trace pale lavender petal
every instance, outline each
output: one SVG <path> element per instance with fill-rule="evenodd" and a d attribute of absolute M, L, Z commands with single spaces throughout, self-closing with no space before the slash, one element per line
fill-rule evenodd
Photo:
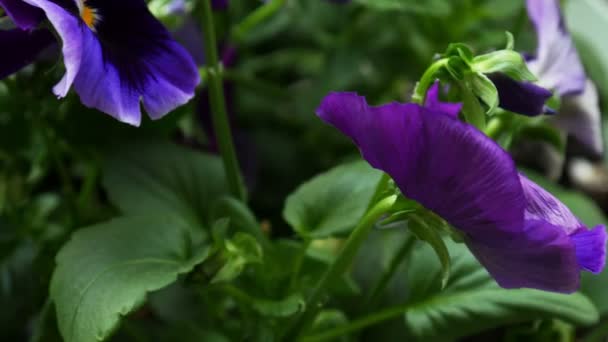
<path fill-rule="evenodd" d="M 538 46 L 535 59 L 528 61 L 529 69 L 539 78 L 539 85 L 549 89 L 555 90 L 561 95 L 583 92 L 585 85 L 586 75 L 574 44 L 565 26 L 561 13 L 559 0 L 527 0 L 528 14 L 537 31 L 538 41 Z"/>
<path fill-rule="evenodd" d="M 454 117 L 457 117 L 460 112 L 462 108 L 462 103 L 449 103 L 440 101 L 439 96 L 440 83 L 437 81 L 428 91 L 426 97 L 425 103 L 425 107 L 439 111 L 445 113 Z"/>
<path fill-rule="evenodd" d="M 577 230 L 584 226 L 580 222 L 567 207 L 551 194 L 524 176 L 519 176 L 526 200 L 525 217 L 526 220 L 536 220 L 545 221 L 555 226 L 561 227 L 568 235 L 573 233 Z"/>
<path fill-rule="evenodd" d="M 44 13 L 40 9 L 30 5 L 21 0 L 0 0 L 0 7 L 2 7 L 17 26 L 24 30 L 31 30 L 38 26 L 44 18 Z"/>
<path fill-rule="evenodd" d="M 601 119 L 601 112 L 597 90 L 595 86 L 591 80 L 587 80 L 584 93 L 564 96 L 559 113 L 552 119 L 555 126 L 572 136 L 586 147 L 594 157 L 602 157 L 604 148 Z"/>
<path fill-rule="evenodd" d="M 26 2 L 43 10 L 47 18 L 52 24 L 62 40 L 62 49 L 64 64 L 66 69 L 66 73 L 62 79 L 53 89 L 55 94 L 59 97 L 65 97 L 74 81 L 78 72 L 79 72 L 82 59 L 83 47 L 83 32 L 86 30 L 78 19 L 61 7 L 47 0 L 23 0 Z"/>

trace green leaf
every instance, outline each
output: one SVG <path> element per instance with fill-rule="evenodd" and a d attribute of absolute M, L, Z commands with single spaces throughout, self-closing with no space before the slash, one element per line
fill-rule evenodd
<path fill-rule="evenodd" d="M 541 319 L 558 319 L 577 326 L 586 326 L 594 324 L 598 319 L 598 313 L 594 305 L 585 295 L 578 293 L 568 295 L 529 289 L 501 289 L 469 251 L 465 244 L 444 240 L 451 257 L 451 275 L 446 287 L 441 290 L 442 267 L 433 250 L 428 244 L 417 244 L 407 259 L 398 269 L 383 298 L 384 305 L 401 308 L 405 326 L 399 325 L 394 327 L 402 340 L 425 341 L 453 340 L 499 327 L 522 322 L 530 322 Z M 367 254 L 359 256 L 355 268 L 358 273 L 365 271 L 371 275 L 378 272 L 387 254 L 394 255 L 399 247 L 399 242 L 407 236 L 407 231 L 395 229 L 375 231 L 362 251 Z M 366 333 L 370 340 L 376 336 L 382 336 L 391 330 L 392 323 L 378 325 Z"/>
<path fill-rule="evenodd" d="M 283 217 L 294 229 L 297 233 L 306 238 L 319 239 L 346 232 L 357 224 L 361 218 L 374 194 L 375 189 L 382 175 L 380 171 L 374 169 L 363 161 L 356 161 L 336 167 L 322 174 L 303 184 L 293 193 L 287 199 L 283 213 Z"/>
<path fill-rule="evenodd" d="M 467 65 L 473 62 L 474 55 L 471 49 L 467 44 L 461 43 L 451 43 L 446 50 L 443 55 L 445 57 L 449 57 L 453 56 L 460 57 Z"/>
<path fill-rule="evenodd" d="M 270 248 L 270 245 L 251 209 L 244 203 L 232 197 L 227 196 L 221 198 L 214 203 L 212 210 L 212 215 L 214 220 L 217 220 L 221 218 L 230 218 L 232 224 L 237 230 L 244 231 L 254 236 L 261 245 L 265 248 Z"/>
<path fill-rule="evenodd" d="M 484 102 L 488 107 L 486 113 L 491 115 L 495 111 L 498 106 L 499 102 L 499 98 L 498 91 L 491 80 L 483 74 L 478 72 L 467 75 L 466 80 L 467 83 L 472 90 L 474 94 Z"/>
<path fill-rule="evenodd" d="M 148 292 L 160 289 L 174 282 L 179 275 L 191 271 L 193 267 L 206 259 L 209 249 L 194 243 L 193 230 L 182 220 L 168 216 L 148 215 L 144 217 L 133 217 L 118 219 L 79 230 L 72 237 L 62 248 L 57 257 L 57 266 L 52 277 L 50 293 L 56 307 L 59 328 L 65 342 L 96 342 L 106 339 L 116 328 L 121 318 L 138 307 L 143 303 Z"/>
<path fill-rule="evenodd" d="M 441 283 L 441 288 L 445 287 L 450 276 L 451 261 L 449 252 L 442 237 L 437 229 L 426 224 L 426 222 L 421 218 L 415 218 L 408 221 L 408 229 L 412 231 L 418 239 L 426 242 L 431 246 L 440 262 L 442 270 Z"/>
<path fill-rule="evenodd" d="M 536 81 L 536 77 L 530 72 L 521 54 L 512 50 L 499 50 L 475 57 L 473 61 L 472 67 L 474 71 L 485 74 L 496 73 L 502 73 L 518 81 Z"/>
<path fill-rule="evenodd" d="M 460 83 L 460 88 L 462 95 L 463 106 L 462 109 L 462 114 L 464 117 L 466 122 L 474 126 L 483 131 L 485 127 L 486 123 L 485 112 L 481 104 L 473 92 L 464 83 Z"/>
<path fill-rule="evenodd" d="M 158 212 L 170 212 L 195 224 L 208 226 L 211 224 L 210 209 L 214 200 L 228 193 L 221 162 L 217 157 L 201 153 L 171 144 L 152 142 L 143 142 L 126 145 L 130 146 L 114 152 L 105 164 L 103 182 L 112 203 L 119 207 L 125 214 L 146 214 Z"/>
<path fill-rule="evenodd" d="M 388 10 L 410 12 L 438 16 L 445 16 L 450 14 L 452 10 L 452 6 L 448 1 L 440 0 L 429 0 L 422 2 L 414 0 L 355 0 L 355 2 L 375 10 Z"/>
<path fill-rule="evenodd" d="M 589 325 L 597 322 L 598 314 L 590 300 L 580 293 L 565 295 L 529 289 L 506 290 L 499 287 L 496 283 L 479 264 L 464 245 L 447 241 L 452 258 L 452 276 L 446 288 L 441 292 L 438 286 L 431 286 L 430 292 L 426 286 L 436 283 L 442 276 L 442 270 L 433 257 L 434 252 L 425 244 L 414 252 L 407 268 L 409 278 L 408 285 L 412 292 L 412 302 L 405 314 L 405 321 L 408 329 L 415 338 L 422 340 L 430 340 L 447 337 L 455 338 L 472 334 L 503 325 L 542 318 L 557 318 L 579 325 Z"/>
<path fill-rule="evenodd" d="M 238 232 L 233 239 L 225 240 L 225 249 L 224 253 L 227 260 L 220 270 L 216 274 L 210 283 L 227 282 L 237 278 L 248 264 L 262 263 L 263 257 L 262 249 L 254 237 L 248 234 Z"/>

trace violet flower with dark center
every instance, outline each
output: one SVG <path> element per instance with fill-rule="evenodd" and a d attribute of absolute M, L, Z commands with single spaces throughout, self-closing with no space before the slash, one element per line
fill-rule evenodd
<path fill-rule="evenodd" d="M 393 103 L 376 107 L 369 106 L 364 98 L 352 93 L 332 93 L 325 98 L 317 112 L 322 119 L 350 137 L 370 164 L 391 176 L 405 196 L 417 201 L 443 218 L 463 234 L 467 245 L 481 263 L 503 288 L 523 287 L 568 293 L 578 290 L 581 269 L 599 274 L 605 263 L 606 230 L 602 225 L 589 230 L 557 199 L 518 172 L 512 159 L 500 146 L 474 127 L 457 119 L 458 105 L 441 104 L 437 99 L 437 84 L 429 92 L 427 105 Z"/>
<path fill-rule="evenodd" d="M 53 89 L 57 97 L 65 97 L 73 85 L 83 104 L 100 110 L 111 115 L 121 121 L 138 126 L 141 120 L 140 101 L 151 118 L 157 119 L 190 100 L 199 81 L 198 71 L 191 57 L 186 50 L 173 40 L 167 30 L 150 13 L 144 0 L 0 0 L 0 4 L 21 29 L 29 30 L 36 26 L 42 18 L 48 19 L 62 41 L 63 60 L 66 70 L 64 77 Z M 33 44 L 28 40 L 23 44 Z"/>
<path fill-rule="evenodd" d="M 527 0 L 527 6 L 528 14 L 537 32 L 538 45 L 535 57 L 528 60 L 528 67 L 539 78 L 539 85 L 556 91 L 562 98 L 562 107 L 553 122 L 557 127 L 573 136 L 587 147 L 594 156 L 601 156 L 603 151 L 603 145 L 601 129 L 601 111 L 600 111 L 597 91 L 593 83 L 587 78 L 573 41 L 568 32 L 561 13 L 559 0 Z"/>

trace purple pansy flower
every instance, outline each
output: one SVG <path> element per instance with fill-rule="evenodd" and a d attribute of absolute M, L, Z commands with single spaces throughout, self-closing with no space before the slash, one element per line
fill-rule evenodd
<path fill-rule="evenodd" d="M 554 123 L 557 127 L 570 134 L 590 149 L 592 153 L 598 156 L 602 154 L 603 148 L 601 129 L 601 112 L 599 106 L 597 91 L 593 83 L 588 80 L 574 44 L 566 28 L 560 9 L 559 0 L 527 0 L 527 6 L 528 14 L 537 32 L 538 45 L 535 57 L 527 61 L 529 69 L 539 78 L 539 85 L 557 92 L 562 98 L 562 107 L 554 119 Z"/>
<path fill-rule="evenodd" d="M 519 173 L 511 157 L 497 144 L 474 127 L 458 120 L 456 115 L 458 107 L 453 104 L 446 107 L 436 99 L 437 89 L 431 89 L 426 107 L 415 104 L 393 103 L 376 107 L 369 106 L 364 98 L 352 93 L 332 93 L 325 98 L 317 112 L 322 119 L 350 137 L 360 150 L 364 158 L 374 167 L 384 171 L 392 177 L 405 196 L 417 201 L 440 216 L 464 234 L 466 243 L 472 252 L 502 287 L 509 288 L 527 287 L 560 292 L 573 292 L 579 287 L 580 271 L 600 272 L 604 266 L 606 237 L 605 226 L 598 226 L 590 231 L 557 199 Z"/>
<path fill-rule="evenodd" d="M 551 113 L 545 105 L 545 102 L 552 97 L 552 92 L 531 82 L 523 81 L 517 81 L 507 76 L 500 73 L 495 73 L 488 76 L 495 86 L 499 95 L 499 106 L 504 109 L 512 112 L 528 116 L 534 116 Z"/>
<path fill-rule="evenodd" d="M 21 29 L 31 30 L 41 18 L 47 18 L 62 41 L 63 60 L 66 70 L 64 77 L 53 89 L 57 97 L 64 97 L 73 85 L 83 104 L 109 114 L 121 121 L 138 126 L 141 120 L 140 101 L 151 118 L 157 119 L 191 99 L 199 80 L 198 71 L 191 57 L 186 50 L 173 40 L 167 30 L 150 13 L 144 0 L 0 0 L 0 4 Z"/>

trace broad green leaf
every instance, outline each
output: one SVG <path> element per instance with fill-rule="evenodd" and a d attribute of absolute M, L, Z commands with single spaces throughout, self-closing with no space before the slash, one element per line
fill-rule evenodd
<path fill-rule="evenodd" d="M 111 202 L 120 208 L 126 214 L 145 214 L 161 212 L 172 213 L 195 224 L 210 225 L 210 208 L 214 200 L 228 193 L 221 162 L 217 157 L 198 152 L 171 144 L 165 143 L 148 143 L 142 142 L 134 144 L 120 151 L 116 151 L 105 164 L 103 183 L 109 195 Z"/>
<path fill-rule="evenodd" d="M 285 219 L 297 233 L 306 238 L 318 239 L 342 233 L 355 226 L 363 215 L 374 194 L 375 189 L 382 175 L 380 171 L 374 169 L 365 162 L 361 161 L 356 161 L 336 167 L 322 174 L 303 184 L 293 193 L 287 199 L 283 213 Z"/>
<path fill-rule="evenodd" d="M 598 318 L 597 310 L 587 297 L 579 293 L 568 295 L 529 289 L 506 290 L 499 287 L 496 283 L 480 265 L 468 250 L 465 245 L 446 241 L 452 258 L 452 276 L 444 291 L 439 290 L 438 282 L 441 277 L 441 267 L 433 256 L 434 252 L 427 245 L 422 245 L 414 251 L 412 257 L 407 264 L 408 287 L 411 291 L 410 304 L 405 313 L 405 323 L 413 338 L 430 340 L 446 337 L 457 338 L 511 323 L 527 321 L 544 318 L 552 319 L 557 318 L 576 325 L 589 325 L 595 323 Z"/>
<path fill-rule="evenodd" d="M 401 324 L 383 324 L 370 328 L 365 335 L 382 340 L 382 336 L 393 336 L 393 340 L 398 340 L 431 341 L 452 340 L 478 333 L 491 329 L 520 322 L 530 322 L 540 319 L 559 319 L 577 326 L 591 325 L 597 321 L 598 313 L 591 301 L 581 293 L 567 295 L 528 289 L 509 290 L 500 288 L 469 251 L 465 244 L 444 240 L 451 256 L 451 269 L 450 278 L 445 288 L 441 290 L 442 267 L 433 250 L 428 244 L 418 243 L 396 272 L 382 299 L 383 305 L 401 309 L 403 320 Z M 381 276 L 381 271 L 407 237 L 407 229 L 388 229 L 373 232 L 357 259 L 355 269 L 358 281 L 369 283 Z"/>
<path fill-rule="evenodd" d="M 189 272 L 206 258 L 209 249 L 193 242 L 197 240 L 192 229 L 182 220 L 168 216 L 148 215 L 144 217 L 122 218 L 78 230 L 62 248 L 56 259 L 57 265 L 52 278 L 50 291 L 51 297 L 56 306 L 59 329 L 66 342 L 95 342 L 105 340 L 118 325 L 121 318 L 141 305 L 144 301 L 148 292 L 160 289 L 176 281 L 178 275 Z"/>
<path fill-rule="evenodd" d="M 449 1 L 445 0 L 429 0 L 421 2 L 414 0 L 355 0 L 355 2 L 366 6 L 367 7 L 378 10 L 392 10 L 417 13 L 435 16 L 445 16 L 450 14 L 452 10 L 452 7 Z"/>

